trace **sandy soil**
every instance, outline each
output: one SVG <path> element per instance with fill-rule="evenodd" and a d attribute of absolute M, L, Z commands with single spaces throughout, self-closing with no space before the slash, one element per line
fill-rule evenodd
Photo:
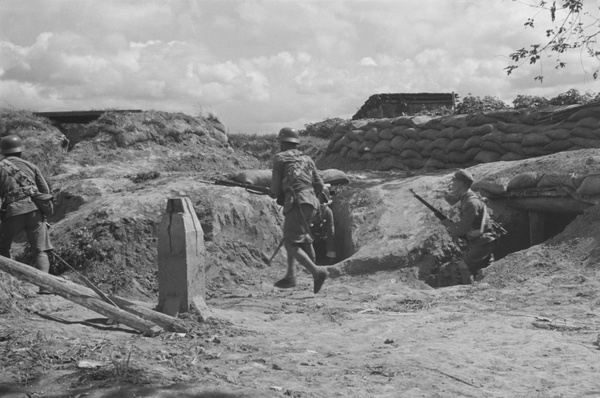
<path fill-rule="evenodd" d="M 255 284 L 240 286 L 208 301 L 215 319 L 187 334 L 168 333 L 149 339 L 118 325 L 107 325 L 101 317 L 58 296 L 27 296 L 28 313 L 4 319 L 0 327 L 0 348 L 3 352 L 0 397 L 277 397 L 593 397 L 600 396 L 598 336 L 598 283 L 593 269 L 581 267 L 570 276 L 557 272 L 555 260 L 547 259 L 546 267 L 532 265 L 529 282 L 498 288 L 483 282 L 476 285 L 421 290 L 407 287 L 409 277 L 400 271 L 382 272 L 367 276 L 343 277 L 328 280 L 322 292 L 314 297 L 310 277 L 303 273 L 299 288 L 285 291 L 271 288 L 277 270 L 257 276 Z M 544 258 L 544 250 L 527 254 L 530 265 L 534 258 Z M 30 375 L 25 374 L 18 362 L 30 364 Z"/>

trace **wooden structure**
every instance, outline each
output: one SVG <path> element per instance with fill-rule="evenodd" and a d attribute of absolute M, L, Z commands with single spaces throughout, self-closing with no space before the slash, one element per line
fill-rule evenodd
<path fill-rule="evenodd" d="M 44 117 L 50 119 L 53 123 L 64 124 L 84 124 L 92 122 L 96 120 L 105 113 L 111 112 L 112 113 L 138 113 L 143 112 L 140 110 L 100 110 L 96 111 L 68 111 L 46 112 L 33 112 L 37 116 Z"/>
<path fill-rule="evenodd" d="M 353 120 L 371 118 L 379 119 L 384 118 L 393 118 L 401 116 L 411 116 L 416 114 L 424 109 L 431 110 L 437 109 L 443 107 L 454 109 L 456 99 L 458 95 L 454 93 L 417 93 L 411 94 L 396 93 L 392 94 L 376 94 L 371 96 L 352 118 Z"/>

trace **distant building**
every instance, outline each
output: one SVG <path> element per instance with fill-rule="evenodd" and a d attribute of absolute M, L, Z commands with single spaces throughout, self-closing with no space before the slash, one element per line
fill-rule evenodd
<path fill-rule="evenodd" d="M 425 109 L 432 110 L 444 107 L 450 109 L 454 109 L 456 100 L 458 95 L 454 93 L 423 93 L 403 94 L 400 93 L 396 94 L 376 94 L 371 96 L 352 118 L 354 120 L 368 118 L 392 118 L 402 116 L 411 116 L 417 114 Z"/>

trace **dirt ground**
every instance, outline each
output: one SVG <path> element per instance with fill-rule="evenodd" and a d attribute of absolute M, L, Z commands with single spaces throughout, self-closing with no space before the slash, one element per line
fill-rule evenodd
<path fill-rule="evenodd" d="M 186 334 L 167 333 L 155 338 L 142 337 L 120 325 L 107 325 L 103 318 L 58 296 L 36 296 L 33 289 L 25 299 L 29 311 L 2 319 L 0 341 L 3 358 L 29 364 L 29 375 L 20 367 L 4 366 L 0 371 L 2 397 L 436 397 L 600 397 L 598 334 L 598 281 L 595 269 L 580 264 L 572 274 L 558 271 L 569 256 L 547 256 L 542 248 L 522 255 L 523 265 L 531 271 L 526 281 L 498 288 L 484 282 L 473 285 L 435 289 L 421 288 L 407 272 L 387 271 L 365 276 L 343 277 L 328 280 L 321 294 L 313 295 L 310 277 L 303 273 L 299 287 L 289 291 L 273 289 L 272 283 L 283 270 L 276 270 L 257 276 L 254 283 L 226 291 L 207 302 L 215 318 Z"/>
<path fill-rule="evenodd" d="M 79 257 L 102 264 L 124 263 L 127 267 L 101 269 L 95 272 L 107 275 L 125 269 L 144 294 L 137 294 L 128 286 L 130 297 L 141 300 L 150 307 L 156 305 L 156 294 L 138 280 L 156 281 L 150 267 L 155 259 L 146 249 L 151 244 L 163 204 L 151 195 L 188 194 L 196 203 L 219 198 L 220 213 L 201 215 L 204 223 L 215 220 L 206 244 L 213 260 L 206 301 L 213 315 L 207 323 L 199 323 L 193 315 L 180 315 L 193 325 L 187 333 L 164 332 L 156 337 L 144 337 L 126 326 L 108 323 L 105 318 L 58 295 L 36 295 L 38 287 L 2 276 L 0 288 L 17 306 L 0 310 L 0 397 L 20 398 L 29 397 L 203 397 L 207 398 L 280 397 L 324 398 L 329 397 L 496 397 L 517 398 L 600 397 L 600 286 L 599 211 L 594 205 L 556 237 L 540 245 L 511 254 L 493 264 L 478 284 L 434 289 L 418 280 L 413 267 L 329 278 L 318 295 L 313 295 L 311 276 L 301 271 L 299 287 L 282 291 L 271 286 L 284 272 L 284 257 L 280 253 L 271 267 L 255 265 L 262 255 L 275 247 L 279 231 L 253 224 L 252 209 L 269 209 L 261 200 L 247 195 L 194 187 L 192 171 L 173 169 L 182 166 L 207 173 L 203 180 L 224 170 L 219 157 L 234 156 L 218 152 L 176 157 L 177 152 L 148 156 L 164 168 L 146 161 L 141 166 L 132 162 L 142 158 L 142 149 L 106 153 L 113 163 L 74 168 L 55 181 L 69 197 L 70 213 L 52 227 L 58 243 Z M 419 203 L 413 203 L 400 215 L 387 208 L 374 222 L 368 216 L 379 208 L 366 207 L 355 219 L 359 233 L 355 240 L 366 249 L 365 262 L 382 246 L 410 241 L 424 222 L 426 214 Z M 530 169 L 558 170 L 572 167 L 565 158 L 548 157 L 517 163 L 507 176 Z M 126 177 L 146 170 L 162 172 L 162 177 L 139 184 Z M 413 200 L 396 195 L 396 181 L 379 188 L 382 200 Z M 111 233 L 101 247 L 91 233 L 94 222 Z M 598 165 L 597 151 L 589 151 L 573 163 Z M 417 191 L 428 195 L 438 192 L 433 177 Z M 492 178 L 499 166 L 491 165 L 477 169 L 480 177 Z M 408 233 L 398 234 L 397 227 L 411 217 Z M 104 289 L 112 288 L 96 274 L 87 274 Z M 226 270 L 239 274 L 226 274 L 215 284 L 217 273 Z M 235 196 L 246 205 L 235 211 Z M 254 237 L 242 236 L 246 229 L 255 231 Z M 128 228 L 117 229 L 126 219 Z M 248 165 L 228 164 L 233 169 Z M 114 239 L 111 253 L 108 238 Z M 122 162 L 125 155 L 134 160 Z M 73 236 L 79 239 L 67 246 Z"/>

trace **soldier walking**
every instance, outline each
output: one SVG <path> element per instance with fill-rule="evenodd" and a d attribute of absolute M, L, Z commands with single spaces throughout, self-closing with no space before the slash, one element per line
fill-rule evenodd
<path fill-rule="evenodd" d="M 283 240 L 287 253 L 287 271 L 285 276 L 273 285 L 279 288 L 291 288 L 297 286 L 294 261 L 298 261 L 306 270 L 312 274 L 315 294 L 319 292 L 327 277 L 327 271 L 320 269 L 315 264 L 308 253 L 312 248 L 312 239 L 309 225 L 320 205 L 316 195 L 323 191 L 324 184 L 312 159 L 297 149 L 300 139 L 297 131 L 290 128 L 282 128 L 277 136 L 280 144 L 280 152 L 274 156 L 272 174 L 271 196 L 278 199 L 278 203 L 282 204 L 284 217 L 283 230 Z"/>

